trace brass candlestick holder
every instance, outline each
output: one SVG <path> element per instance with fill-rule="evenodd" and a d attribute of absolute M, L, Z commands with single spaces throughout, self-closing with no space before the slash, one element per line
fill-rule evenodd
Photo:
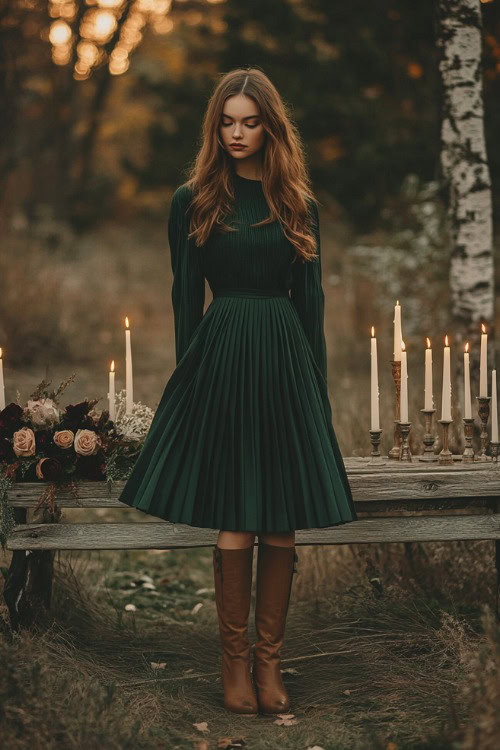
<path fill-rule="evenodd" d="M 372 446 L 371 457 L 370 461 L 367 463 L 370 465 L 384 465 L 386 462 L 382 457 L 380 453 L 379 446 L 380 445 L 382 429 L 376 430 L 370 430 L 370 437 Z"/>
<path fill-rule="evenodd" d="M 498 455 L 500 446 L 500 442 L 494 441 L 490 441 L 491 458 L 492 462 L 497 463 L 498 463 Z"/>
<path fill-rule="evenodd" d="M 401 377 L 401 361 L 391 360 L 392 369 L 392 373 L 395 386 L 395 423 L 393 441 L 394 439 L 394 444 L 387 455 L 390 459 L 399 460 L 401 451 L 402 437 L 399 424 L 400 414 L 400 399 Z"/>
<path fill-rule="evenodd" d="M 465 449 L 462 455 L 462 459 L 464 463 L 474 462 L 475 456 L 472 444 L 473 430 L 474 422 L 475 422 L 474 418 L 463 418 L 464 428 Z"/>
<path fill-rule="evenodd" d="M 443 446 L 441 451 L 439 454 L 438 461 L 440 465 L 449 465 L 453 464 L 453 458 L 448 446 L 449 426 L 453 420 L 440 419 L 438 420 L 443 427 Z"/>
<path fill-rule="evenodd" d="M 409 445 L 409 434 L 411 427 L 411 422 L 402 422 L 399 420 L 397 420 L 401 436 L 401 441 L 400 456 L 398 460 L 412 462 L 412 456 Z"/>
<path fill-rule="evenodd" d="M 486 454 L 486 448 L 488 436 L 487 427 L 490 410 L 490 403 L 491 397 L 488 396 L 484 397 L 478 396 L 476 398 L 478 402 L 478 412 L 481 422 L 481 449 L 480 453 L 475 459 L 479 461 L 486 461 L 490 459 Z"/>
<path fill-rule="evenodd" d="M 435 454 L 433 449 L 435 440 L 435 436 L 432 430 L 432 416 L 436 410 L 435 408 L 428 410 L 424 408 L 420 410 L 424 413 L 425 419 L 425 432 L 423 437 L 424 447 L 424 453 L 418 457 L 418 461 L 430 462 L 434 462 L 438 461 L 438 456 Z"/>

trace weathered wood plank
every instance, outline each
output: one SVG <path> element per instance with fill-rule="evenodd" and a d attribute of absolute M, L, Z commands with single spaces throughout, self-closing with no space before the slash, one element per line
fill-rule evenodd
<path fill-rule="evenodd" d="M 128 523 L 81 524 L 35 524 L 19 525 L 7 542 L 8 549 L 77 549 L 81 550 L 98 549 L 167 549 L 211 546 L 216 542 L 218 531 L 165 522 Z M 298 530 L 296 534 L 296 545 L 327 544 L 344 544 L 378 542 L 433 541 L 462 540 L 500 540 L 500 514 L 492 513 L 488 515 L 415 516 L 411 517 L 365 518 L 339 526 L 320 529 Z"/>
<path fill-rule="evenodd" d="M 405 465 L 387 459 L 387 464 L 382 467 L 370 467 L 366 465 L 368 459 L 351 458 L 346 459 L 346 467 L 355 502 L 362 501 L 366 503 L 384 501 L 424 500 L 454 498 L 500 498 L 500 465 L 489 462 L 467 465 L 461 464 L 448 467 L 429 466 L 418 461 Z M 78 498 L 73 498 L 70 490 L 57 490 L 57 503 L 59 507 L 78 508 L 95 508 L 102 507 L 127 509 L 129 506 L 119 502 L 118 498 L 124 485 L 124 481 L 116 481 L 110 489 L 106 482 L 78 482 Z M 16 483 L 10 490 L 8 496 L 9 504 L 13 507 L 35 507 L 46 483 L 39 483 Z"/>

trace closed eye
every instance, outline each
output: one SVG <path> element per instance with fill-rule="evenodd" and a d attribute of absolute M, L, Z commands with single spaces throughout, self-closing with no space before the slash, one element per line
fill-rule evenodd
<path fill-rule="evenodd" d="M 253 124 L 246 123 L 246 126 L 251 129 L 253 129 L 258 126 L 259 123 Z M 222 122 L 222 126 L 224 127 L 228 126 L 232 124 L 231 122 Z"/>

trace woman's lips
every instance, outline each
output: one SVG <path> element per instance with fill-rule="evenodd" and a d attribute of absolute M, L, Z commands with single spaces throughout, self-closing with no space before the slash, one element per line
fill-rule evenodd
<path fill-rule="evenodd" d="M 235 150 L 242 150 L 247 147 L 246 146 L 238 144 L 231 144 L 230 147 L 231 148 Z"/>

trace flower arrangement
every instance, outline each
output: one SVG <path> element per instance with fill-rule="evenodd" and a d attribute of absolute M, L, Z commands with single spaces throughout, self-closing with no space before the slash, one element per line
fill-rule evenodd
<path fill-rule="evenodd" d="M 14 482 L 45 482 L 47 485 L 42 493 L 36 509 L 45 504 L 53 514 L 57 487 L 68 486 L 77 497 L 77 480 L 113 482 L 118 479 L 127 479 L 144 442 L 154 416 L 154 411 L 139 402 L 134 404 L 131 412 L 125 413 L 125 390 L 121 390 L 115 397 L 116 419 L 110 421 L 108 409 L 99 412 L 95 409 L 98 399 L 87 400 L 61 407 L 58 400 L 68 384 L 74 380 L 74 373 L 54 391 L 47 391 L 50 382 L 42 380 L 25 404 L 21 405 L 19 391 L 16 402 L 9 403 L 0 413 L 0 542 L 3 548 L 15 525 L 15 517 L 7 501 L 7 491 Z"/>

